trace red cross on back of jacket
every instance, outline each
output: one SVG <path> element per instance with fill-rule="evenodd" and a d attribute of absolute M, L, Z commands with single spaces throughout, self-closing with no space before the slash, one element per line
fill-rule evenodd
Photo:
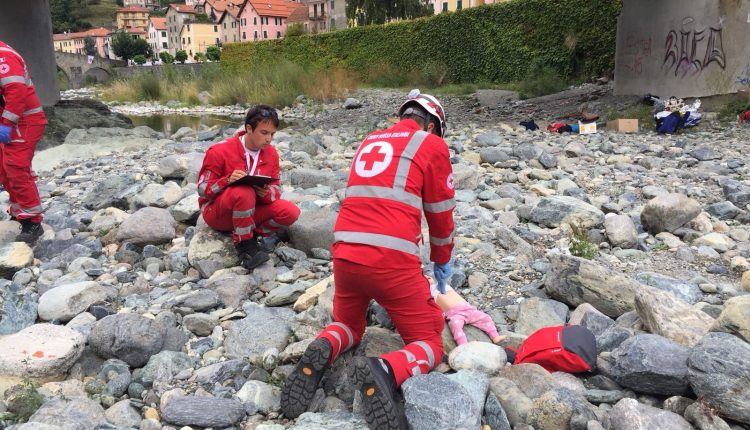
<path fill-rule="evenodd" d="M 420 264 L 419 244 L 428 241 L 420 232 L 423 211 L 429 227 L 430 260 L 442 264 L 450 260 L 453 243 L 454 184 L 447 145 L 439 136 L 422 132 L 414 120 L 403 120 L 386 130 L 373 132 L 361 143 L 352 164 L 345 198 L 334 228 L 334 257 L 365 265 L 386 268 L 412 267 Z"/>

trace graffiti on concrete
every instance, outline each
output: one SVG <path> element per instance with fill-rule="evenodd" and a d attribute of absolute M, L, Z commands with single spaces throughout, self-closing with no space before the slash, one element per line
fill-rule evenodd
<path fill-rule="evenodd" d="M 750 63 L 747 63 L 741 70 L 736 78 L 736 83 L 740 85 L 746 86 L 750 86 Z"/>
<path fill-rule="evenodd" d="M 625 48 L 624 53 L 626 60 L 624 67 L 633 74 L 637 75 L 641 75 L 643 71 L 643 65 L 644 59 L 651 56 L 652 46 L 652 40 L 650 37 L 646 38 L 633 35 L 629 35 L 625 41 Z"/>
<path fill-rule="evenodd" d="M 718 23 L 707 28 L 697 25 L 695 19 L 691 17 L 687 17 L 682 20 L 681 29 L 668 31 L 665 42 L 665 54 L 662 66 L 666 73 L 673 73 L 677 77 L 683 78 L 698 75 L 715 62 L 721 69 L 726 69 L 726 57 L 723 47 L 722 33 L 723 29 L 723 17 Z"/>

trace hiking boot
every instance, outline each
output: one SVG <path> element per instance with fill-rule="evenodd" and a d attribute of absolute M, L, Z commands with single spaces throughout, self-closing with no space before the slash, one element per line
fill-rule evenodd
<path fill-rule="evenodd" d="M 36 223 L 27 219 L 23 219 L 18 221 L 21 223 L 21 233 L 16 237 L 16 241 L 20 242 L 24 242 L 30 245 L 34 244 L 38 238 L 42 236 L 44 232 L 41 223 Z"/>
<path fill-rule="evenodd" d="M 281 231 L 266 237 L 262 237 L 258 236 L 257 239 L 261 250 L 269 254 L 274 252 L 276 245 L 280 242 L 289 242 L 289 237 L 287 231 Z"/>
<path fill-rule="evenodd" d="M 312 401 L 321 380 L 329 366 L 329 362 L 332 354 L 332 347 L 329 341 L 323 338 L 319 338 L 310 343 L 294 370 L 288 377 L 283 388 L 281 396 L 281 410 L 287 418 L 293 419 L 306 412 Z"/>
<path fill-rule="evenodd" d="M 364 357 L 357 357 L 354 362 L 353 377 L 355 385 L 361 394 L 363 412 L 370 429 L 385 430 L 404 430 L 408 429 L 405 415 L 399 402 L 396 397 L 396 385 L 392 369 L 386 361 L 378 358 Z"/>
<path fill-rule="evenodd" d="M 239 254 L 241 265 L 248 270 L 252 270 L 269 260 L 269 255 L 261 250 L 255 238 L 251 238 L 251 239 L 239 242 L 236 246 L 236 248 Z"/>

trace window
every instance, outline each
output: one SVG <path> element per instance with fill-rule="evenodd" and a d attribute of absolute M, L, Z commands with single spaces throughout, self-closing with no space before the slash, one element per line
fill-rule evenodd
<path fill-rule="evenodd" d="M 214 28 L 214 32 L 218 32 L 218 28 L 215 24 L 213 27 Z"/>
<path fill-rule="evenodd" d="M 185 44 L 185 38 L 182 38 L 182 44 Z"/>
<path fill-rule="evenodd" d="M 443 2 L 442 5 L 442 12 L 447 12 L 448 10 L 448 4 L 447 2 Z"/>
<path fill-rule="evenodd" d="M 191 37 L 188 37 L 188 43 L 190 46 L 191 42 Z"/>
<path fill-rule="evenodd" d="M 257 25 L 257 17 L 253 17 L 253 25 Z"/>
<path fill-rule="evenodd" d="M 457 10 L 461 10 L 462 8 L 462 0 L 457 0 Z"/>
<path fill-rule="evenodd" d="M 335 9 L 335 2 L 332 0 L 330 3 L 330 9 L 333 10 Z"/>
<path fill-rule="evenodd" d="M 276 37 L 277 39 L 281 38 L 281 32 L 279 31 L 277 31 Z"/>
<path fill-rule="evenodd" d="M 267 39 L 267 31 L 265 30 L 263 30 L 263 38 L 266 39 Z"/>
<path fill-rule="evenodd" d="M 317 4 L 314 4 L 313 7 L 313 17 L 317 17 L 318 15 L 318 9 Z"/>
<path fill-rule="evenodd" d="M 325 4 L 321 4 L 320 6 L 321 12 L 321 16 L 324 16 L 325 14 Z"/>
<path fill-rule="evenodd" d="M 167 49 L 168 47 L 167 42 L 162 42 L 162 47 L 163 49 Z"/>
<path fill-rule="evenodd" d="M 258 38 L 258 32 L 256 31 L 254 31 L 254 40 L 257 40 Z"/>
<path fill-rule="evenodd" d="M 190 31 L 190 24 L 187 25 L 187 30 Z"/>
<path fill-rule="evenodd" d="M 167 32 L 163 31 L 162 32 L 162 37 L 166 38 L 167 36 Z"/>
<path fill-rule="evenodd" d="M 245 40 L 246 40 L 246 34 L 244 31 L 242 34 L 242 39 Z"/>
<path fill-rule="evenodd" d="M 228 28 L 226 26 L 226 22 L 224 22 L 223 25 L 223 29 L 224 29 Z"/>

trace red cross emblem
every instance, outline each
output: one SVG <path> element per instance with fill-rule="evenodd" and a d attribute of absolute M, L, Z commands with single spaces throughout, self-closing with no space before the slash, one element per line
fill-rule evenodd
<path fill-rule="evenodd" d="M 390 164 L 393 158 L 393 148 L 388 142 L 378 141 L 369 144 L 362 148 L 359 153 L 354 164 L 355 173 L 362 177 L 373 177 L 383 172 Z"/>

